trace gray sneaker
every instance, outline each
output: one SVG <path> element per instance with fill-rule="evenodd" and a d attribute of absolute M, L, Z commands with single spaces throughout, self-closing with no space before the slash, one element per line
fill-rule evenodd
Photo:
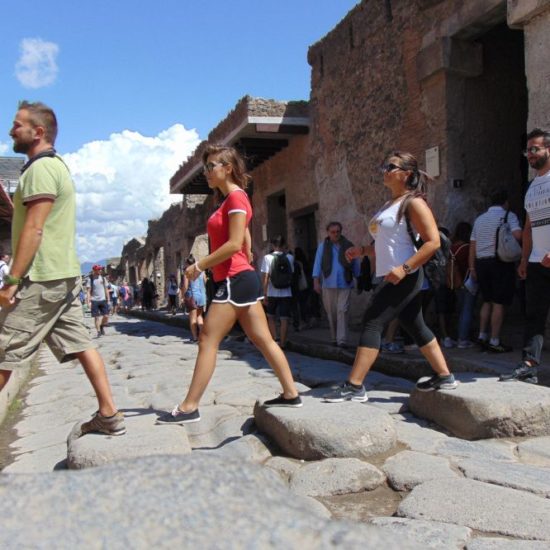
<path fill-rule="evenodd" d="M 500 376 L 499 380 L 504 382 L 519 381 L 534 384 L 538 384 L 538 375 L 537 367 L 530 366 L 523 361 L 512 373 L 508 374 L 504 374 Z"/>
<path fill-rule="evenodd" d="M 323 401 L 330 403 L 336 403 L 348 400 L 358 402 L 364 402 L 368 401 L 368 396 L 363 385 L 358 389 L 354 387 L 346 381 L 340 386 L 331 392 L 328 393 L 323 396 Z"/>
<path fill-rule="evenodd" d="M 97 411 L 93 416 L 91 420 L 82 424 L 80 428 L 80 436 L 90 433 L 99 433 L 107 435 L 117 436 L 125 434 L 126 432 L 124 417 L 123 413 L 119 411 L 110 417 L 104 417 Z"/>
<path fill-rule="evenodd" d="M 444 376 L 441 376 L 436 374 L 430 377 L 424 377 L 418 380 L 416 384 L 416 388 L 420 391 L 426 392 L 430 391 L 439 390 L 449 390 L 456 389 L 458 385 L 453 375 L 452 374 Z"/>

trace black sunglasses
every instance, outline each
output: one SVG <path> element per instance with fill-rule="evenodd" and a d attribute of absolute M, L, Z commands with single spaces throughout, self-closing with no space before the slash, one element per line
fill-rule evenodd
<path fill-rule="evenodd" d="M 388 173 L 393 171 L 397 169 L 400 170 L 404 171 L 406 170 L 402 167 L 393 163 L 384 163 L 380 168 L 381 172 L 384 173 Z"/>

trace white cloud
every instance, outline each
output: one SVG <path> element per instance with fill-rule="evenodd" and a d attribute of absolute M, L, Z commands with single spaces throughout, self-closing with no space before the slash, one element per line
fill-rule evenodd
<path fill-rule="evenodd" d="M 0 155 L 4 155 L 9 149 L 9 145 L 6 143 L 0 142 Z"/>
<path fill-rule="evenodd" d="M 75 182 L 77 194 L 77 247 L 81 261 L 90 261 L 119 256 L 124 243 L 134 237 L 144 236 L 147 231 L 147 221 L 159 217 L 170 203 L 181 199 L 181 195 L 169 195 L 169 180 L 183 161 L 193 152 L 200 140 L 195 130 L 187 130 L 179 123 L 153 137 L 149 137 L 127 130 L 111 135 L 109 140 L 90 142 L 74 153 L 64 155 Z"/>
<path fill-rule="evenodd" d="M 52 42 L 46 42 L 39 38 L 26 38 L 21 41 L 20 47 L 21 51 L 21 55 L 16 64 L 16 76 L 20 83 L 25 87 L 34 89 L 44 87 L 53 84 L 57 76 L 58 70 L 56 59 L 59 52 L 59 46 Z"/>

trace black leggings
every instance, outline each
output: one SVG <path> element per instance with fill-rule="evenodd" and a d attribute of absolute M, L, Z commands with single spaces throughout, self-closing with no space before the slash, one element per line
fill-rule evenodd
<path fill-rule="evenodd" d="M 365 312 L 363 320 L 363 326 L 359 341 L 359 346 L 375 349 L 379 349 L 381 344 L 381 336 L 386 324 L 397 317 L 403 328 L 411 337 L 418 346 L 422 347 L 432 341 L 435 337 L 433 333 L 425 324 L 422 313 L 422 299 L 420 291 L 422 287 L 424 275 L 421 268 L 414 273 L 408 275 L 399 283 L 395 285 L 385 281 L 380 284 L 373 294 Z"/>
<path fill-rule="evenodd" d="M 523 352 L 523 358 L 531 361 L 538 365 L 540 363 L 545 331 L 546 320 L 550 309 L 550 268 L 546 268 L 539 263 L 533 263 L 529 262 L 527 268 L 526 291 L 526 317 L 524 339 L 525 337 L 525 346 Z"/>

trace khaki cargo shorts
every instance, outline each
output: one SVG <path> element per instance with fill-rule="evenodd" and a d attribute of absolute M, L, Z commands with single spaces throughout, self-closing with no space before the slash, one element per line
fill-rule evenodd
<path fill-rule="evenodd" d="M 43 282 L 31 282 L 28 278 L 24 279 L 16 295 L 16 302 L 13 307 L 0 309 L 0 370 L 12 370 L 18 367 L 21 362 L 31 357 L 39 348 L 42 341 L 46 342 L 60 363 L 75 359 L 74 354 L 94 347 L 84 322 L 82 306 L 79 297 L 81 286 L 80 277 Z"/>

